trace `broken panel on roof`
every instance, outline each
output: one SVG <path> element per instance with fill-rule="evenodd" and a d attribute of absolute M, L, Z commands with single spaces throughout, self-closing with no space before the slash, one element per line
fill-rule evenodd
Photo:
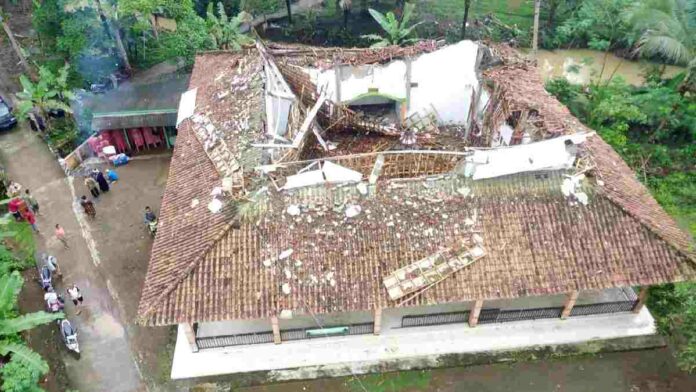
<path fill-rule="evenodd" d="M 454 273 L 472 264 L 476 261 L 485 256 L 486 252 L 483 246 L 483 238 L 477 234 L 472 234 L 469 246 L 458 251 L 451 249 L 440 251 L 407 266 L 400 268 L 384 278 L 383 283 L 388 292 L 389 296 L 392 300 L 398 300 L 410 294 L 416 295 L 422 291 L 444 280 Z"/>

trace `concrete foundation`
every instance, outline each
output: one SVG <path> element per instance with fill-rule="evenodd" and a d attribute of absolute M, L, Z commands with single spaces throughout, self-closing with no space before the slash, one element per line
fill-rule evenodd
<path fill-rule="evenodd" d="M 482 325 L 470 329 L 466 324 L 456 324 L 393 330 L 387 334 L 336 337 L 287 342 L 277 345 L 265 344 L 229 347 L 191 352 L 181 327 L 179 329 L 171 376 L 175 379 L 195 378 L 224 379 L 223 375 L 242 375 L 252 383 L 330 377 L 386 371 L 487 363 L 544 354 L 555 355 L 655 347 L 664 344 L 655 334 L 654 320 L 645 308 L 639 313 L 623 313 L 577 317 L 565 320 L 549 319 Z"/>

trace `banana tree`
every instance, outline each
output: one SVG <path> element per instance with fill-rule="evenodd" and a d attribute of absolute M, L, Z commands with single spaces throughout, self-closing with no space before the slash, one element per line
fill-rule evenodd
<path fill-rule="evenodd" d="M 414 3 L 406 3 L 400 22 L 392 11 L 389 12 L 385 15 L 371 8 L 368 10 L 371 15 L 384 31 L 387 35 L 383 36 L 374 34 L 364 35 L 362 37 L 376 42 L 370 46 L 376 48 L 394 45 L 401 45 L 415 42 L 419 39 L 408 37 L 421 22 L 408 26 L 410 19 L 415 8 Z"/>
<path fill-rule="evenodd" d="M 12 353 L 11 361 L 17 361 L 32 370 L 41 374 L 46 374 L 49 369 L 48 365 L 38 354 L 19 342 L 16 337 L 19 332 L 25 331 L 40 325 L 46 324 L 64 317 L 62 312 L 51 314 L 42 311 L 16 316 L 16 308 L 17 298 L 24 282 L 18 271 L 13 273 L 0 276 L 0 355 L 5 356 Z"/>
<path fill-rule="evenodd" d="M 42 65 L 39 69 L 39 80 L 35 83 L 31 81 L 24 75 L 20 75 L 20 83 L 23 89 L 22 91 L 17 93 L 18 104 L 17 106 L 20 116 L 25 116 L 35 107 L 43 118 L 49 118 L 46 114 L 51 110 L 62 110 L 68 113 L 73 113 L 68 102 L 75 98 L 67 83 L 69 66 L 67 63 L 56 75 L 47 68 Z"/>
<path fill-rule="evenodd" d="M 226 14 L 223 3 L 217 3 L 218 11 L 218 16 L 213 11 L 213 4 L 209 3 L 207 10 L 207 17 L 206 21 L 209 34 L 216 48 L 223 50 L 241 50 L 243 45 L 253 43 L 253 39 L 242 33 L 240 29 L 242 24 L 251 20 L 251 15 L 245 12 L 241 12 L 236 16 L 230 18 Z"/>

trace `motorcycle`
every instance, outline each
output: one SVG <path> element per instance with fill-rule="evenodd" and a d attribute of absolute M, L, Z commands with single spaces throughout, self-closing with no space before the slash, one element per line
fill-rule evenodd
<path fill-rule="evenodd" d="M 47 266 L 43 266 L 40 270 L 39 279 L 40 284 L 43 290 L 47 291 L 52 288 L 52 274 L 50 270 Z"/>
<path fill-rule="evenodd" d="M 73 351 L 78 354 L 80 353 L 78 340 L 77 339 L 77 330 L 73 328 L 70 322 L 66 319 L 63 319 L 58 322 L 60 329 L 62 338 L 64 343 L 69 350 Z"/>
<path fill-rule="evenodd" d="M 49 313 L 55 313 L 63 310 L 65 306 L 63 298 L 59 295 L 52 292 L 45 296 L 46 308 Z"/>

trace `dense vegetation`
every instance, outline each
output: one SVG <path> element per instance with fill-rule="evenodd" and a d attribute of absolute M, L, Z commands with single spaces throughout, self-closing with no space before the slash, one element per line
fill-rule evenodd
<path fill-rule="evenodd" d="M 547 82 L 547 89 L 561 100 L 583 122 L 597 131 L 624 159 L 636 172 L 641 180 L 647 185 L 658 202 L 684 227 L 696 236 L 696 100 L 691 96 L 681 95 L 679 88 L 685 75 L 669 80 L 661 79 L 659 70 L 654 70 L 647 77 L 647 84 L 639 87 L 629 86 L 617 77 L 606 83 L 594 83 L 588 86 L 573 85 L 563 78 Z M 655 287 L 651 292 L 649 307 L 656 317 L 661 331 L 673 337 L 678 349 L 679 366 L 691 371 L 696 370 L 696 283 L 681 283 Z"/>
<path fill-rule="evenodd" d="M 39 355 L 28 348 L 20 333 L 27 330 L 63 317 L 62 313 L 52 314 L 41 312 L 20 315 L 17 310 L 17 300 L 24 281 L 19 271 L 34 267 L 33 257 L 34 251 L 34 243 L 31 230 L 25 222 L 17 223 L 8 215 L 0 217 L 0 361 L 1 365 L 0 370 L 2 381 L 1 387 L 3 391 L 14 392 L 41 391 L 37 384 L 42 376 L 49 372 L 49 366 Z"/>

